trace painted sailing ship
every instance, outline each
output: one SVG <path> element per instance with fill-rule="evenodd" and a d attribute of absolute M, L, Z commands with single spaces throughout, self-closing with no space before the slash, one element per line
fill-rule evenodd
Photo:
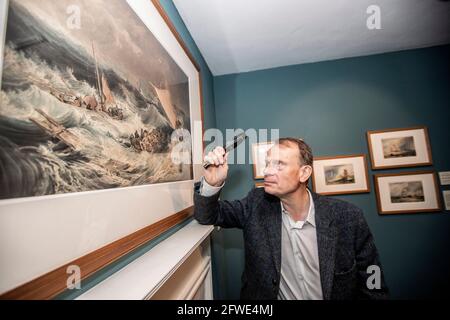
<path fill-rule="evenodd" d="M 159 101 L 163 108 L 165 112 L 170 125 L 173 129 L 176 129 L 177 125 L 177 118 L 174 106 L 172 102 L 171 96 L 169 90 L 161 88 L 159 88 L 153 84 L 154 83 L 149 82 L 152 87 L 156 93 Z"/>
<path fill-rule="evenodd" d="M 181 126 L 181 121 L 177 119 L 176 111 L 171 98 L 169 90 L 157 87 L 157 86 L 150 82 L 149 83 L 155 92 L 160 103 L 163 108 L 166 117 L 168 121 L 169 126 L 167 129 L 163 128 L 156 128 L 150 131 L 142 129 L 140 133 L 137 131 L 133 134 L 130 135 L 130 144 L 137 152 L 144 151 L 154 153 L 158 153 L 167 151 L 170 141 L 172 132 Z"/>
<path fill-rule="evenodd" d="M 71 94 L 59 91 L 53 88 L 50 88 L 50 93 L 56 98 L 63 103 L 93 111 L 98 111 L 106 113 L 109 116 L 118 120 L 123 120 L 124 115 L 122 109 L 118 107 L 108 83 L 108 82 L 104 74 L 101 74 L 98 66 L 97 57 L 96 58 L 94 43 L 92 42 L 93 57 L 95 62 L 96 84 L 95 84 L 100 102 L 93 94 L 82 98 L 73 94 Z"/>
<path fill-rule="evenodd" d="M 139 133 L 136 129 L 135 133 L 130 135 L 129 141 L 126 145 L 133 148 L 138 152 L 144 151 L 152 153 L 168 152 L 171 134 L 174 129 L 180 126 L 180 122 L 177 119 L 175 110 L 168 90 L 159 88 L 150 83 L 155 92 L 168 120 L 169 127 L 154 128 L 153 130 L 141 129 Z M 97 112 L 103 112 L 116 119 L 123 120 L 123 112 L 118 106 L 110 88 L 106 76 L 100 72 L 95 51 L 94 43 L 92 43 L 93 56 L 95 61 L 96 87 L 99 99 L 99 102 L 94 94 L 82 97 L 60 91 L 46 85 L 46 89 L 57 99 L 63 103 L 73 106 Z M 45 131 L 51 136 L 59 140 L 68 146 L 73 150 L 78 150 L 80 145 L 77 137 L 52 118 L 42 110 L 35 109 L 42 117 L 37 118 L 35 117 L 29 119 Z"/>
<path fill-rule="evenodd" d="M 155 92 L 160 104 L 163 109 L 169 126 L 165 128 L 156 128 L 150 131 L 142 129 L 140 133 L 137 131 L 133 134 L 130 135 L 130 144 L 137 152 L 146 151 L 152 153 L 166 152 L 169 147 L 172 131 L 182 126 L 182 121 L 178 118 L 169 90 L 157 87 L 157 86 L 150 82 L 149 83 Z"/>

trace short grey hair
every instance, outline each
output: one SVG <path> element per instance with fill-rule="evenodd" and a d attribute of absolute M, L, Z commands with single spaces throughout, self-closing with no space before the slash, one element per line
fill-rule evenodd
<path fill-rule="evenodd" d="M 298 138 L 290 137 L 284 137 L 286 138 L 281 138 L 276 141 L 276 145 L 277 144 L 289 147 L 290 146 L 297 146 L 299 151 L 300 157 L 300 164 L 303 165 L 307 165 L 312 166 L 313 162 L 313 155 L 311 147 L 302 139 Z"/>

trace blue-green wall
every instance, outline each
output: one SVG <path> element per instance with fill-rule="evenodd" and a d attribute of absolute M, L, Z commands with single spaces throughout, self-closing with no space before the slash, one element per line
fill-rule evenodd
<path fill-rule="evenodd" d="M 434 166 L 425 168 L 438 171 L 450 170 L 449 127 L 450 113 L 450 45 L 430 48 L 285 67 L 254 72 L 214 77 L 214 88 L 217 126 L 222 130 L 229 128 L 280 128 L 280 136 L 298 136 L 310 143 L 316 156 L 341 155 L 368 152 L 365 133 L 369 130 L 426 125 L 429 129 Z M 450 212 L 381 216 L 377 212 L 375 195 L 373 191 L 367 194 L 340 196 L 362 208 L 375 237 L 393 298 L 423 298 L 449 296 Z M 240 276 L 243 269 L 243 243 L 241 230 L 223 230 L 214 234 L 213 243 L 216 298 L 239 298 Z M 247 165 L 231 166 L 229 178 L 223 192 L 222 199 L 233 199 L 243 197 L 254 184 L 251 166 Z M 422 169 L 379 170 L 377 172 L 401 172 Z M 369 171 L 372 191 L 374 171 Z"/>

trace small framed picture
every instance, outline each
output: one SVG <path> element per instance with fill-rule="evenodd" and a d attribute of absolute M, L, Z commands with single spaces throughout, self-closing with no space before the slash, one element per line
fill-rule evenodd
<path fill-rule="evenodd" d="M 363 193 L 370 192 L 370 187 L 368 181 L 368 173 L 366 157 L 364 154 L 359 154 L 355 155 L 351 155 L 327 157 L 315 157 L 313 163 L 313 176 L 312 174 L 313 191 L 323 195 L 335 195 L 340 194 Z"/>
<path fill-rule="evenodd" d="M 367 131 L 367 137 L 371 161 L 372 169 L 382 169 L 404 167 L 424 166 L 432 164 L 431 148 L 429 142 L 428 131 L 426 127 L 414 127 L 412 128 L 395 129 L 372 131 Z"/>
<path fill-rule="evenodd" d="M 450 190 L 445 190 L 441 193 L 443 193 L 443 197 L 445 206 L 445 210 L 448 211 L 450 211 Z"/>
<path fill-rule="evenodd" d="M 419 171 L 412 172 L 389 174 L 379 174 L 374 176 L 375 185 L 378 209 L 380 214 L 418 213 L 419 212 L 432 212 L 441 210 L 441 205 L 439 197 L 437 179 L 435 173 L 431 171 Z"/>
<path fill-rule="evenodd" d="M 254 179 L 263 179 L 264 177 L 264 171 L 263 173 L 266 163 L 266 156 L 267 152 L 274 144 L 274 142 L 262 142 L 260 143 L 256 143 L 252 144 L 252 153 L 253 169 Z"/>

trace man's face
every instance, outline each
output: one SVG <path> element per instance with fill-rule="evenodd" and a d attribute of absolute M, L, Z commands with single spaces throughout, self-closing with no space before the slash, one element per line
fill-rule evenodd
<path fill-rule="evenodd" d="M 296 191 L 304 180 L 304 173 L 301 166 L 299 156 L 299 149 L 295 146 L 288 146 L 275 144 L 267 153 L 266 164 L 264 172 L 264 187 L 266 192 L 279 197 Z"/>

